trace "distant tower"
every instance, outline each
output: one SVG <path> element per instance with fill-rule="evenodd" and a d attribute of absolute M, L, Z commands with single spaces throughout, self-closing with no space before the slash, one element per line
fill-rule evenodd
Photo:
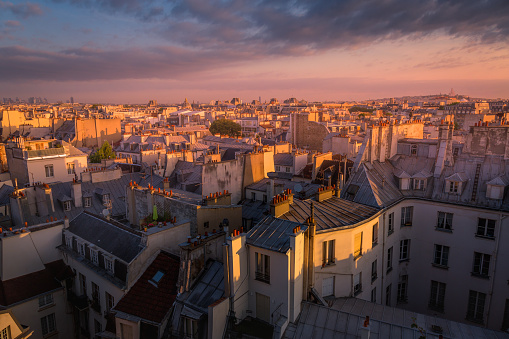
<path fill-rule="evenodd" d="M 449 96 L 453 97 L 456 96 L 456 93 L 455 93 L 453 88 L 451 88 L 451 90 L 449 94 Z"/>
<path fill-rule="evenodd" d="M 70 99 L 70 103 L 73 104 L 74 104 L 74 99 L 71 95 Z"/>

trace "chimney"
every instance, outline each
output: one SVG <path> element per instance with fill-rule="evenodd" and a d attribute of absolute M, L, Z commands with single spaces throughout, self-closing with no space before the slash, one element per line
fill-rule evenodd
<path fill-rule="evenodd" d="M 335 196 L 339 198 L 341 193 L 341 187 L 340 189 L 342 179 L 340 179 L 342 176 L 342 172 L 341 174 L 339 168 L 338 170 L 338 174 L 336 183 L 335 188 Z"/>
<path fill-rule="evenodd" d="M 67 216 L 65 216 L 64 221 L 64 229 L 70 228 L 69 227 L 69 220 Z"/>
<path fill-rule="evenodd" d="M 82 205 L 82 191 L 81 182 L 77 181 L 78 180 L 73 180 L 72 186 L 71 189 L 71 197 L 73 200 L 75 207 L 81 207 Z"/>
<path fill-rule="evenodd" d="M 362 327 L 359 328 L 360 338 L 361 339 L 369 339 L 370 337 L 370 331 L 369 316 L 366 316 L 365 320 Z"/>
<path fill-rule="evenodd" d="M 321 186 L 316 194 L 316 200 L 319 202 L 329 199 L 333 196 L 334 188 L 333 186 Z"/>
<path fill-rule="evenodd" d="M 277 218 L 286 213 L 290 210 L 290 206 L 293 202 L 293 195 L 290 190 L 286 190 L 281 194 L 274 196 L 271 202 L 270 207 L 270 212 L 273 217 Z"/>

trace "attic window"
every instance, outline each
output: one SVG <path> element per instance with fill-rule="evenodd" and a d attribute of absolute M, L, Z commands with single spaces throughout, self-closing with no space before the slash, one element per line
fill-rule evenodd
<path fill-rule="evenodd" d="M 69 201 L 64 201 L 63 203 L 64 211 L 70 211 L 71 209 L 71 202 Z"/>
<path fill-rule="evenodd" d="M 92 203 L 92 201 L 91 197 L 85 197 L 84 200 L 84 206 L 85 208 L 90 207 L 91 207 Z"/>
<path fill-rule="evenodd" d="M 157 283 L 161 280 L 165 273 L 161 271 L 157 271 L 155 275 L 153 276 L 151 280 Z"/>
<path fill-rule="evenodd" d="M 110 199 L 110 194 L 104 194 L 102 198 L 103 198 L 103 204 L 108 204 L 112 201 Z"/>

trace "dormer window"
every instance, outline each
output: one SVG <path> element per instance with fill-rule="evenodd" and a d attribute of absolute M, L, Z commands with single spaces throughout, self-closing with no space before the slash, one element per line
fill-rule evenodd
<path fill-rule="evenodd" d="M 98 251 L 95 249 L 90 249 L 90 254 L 92 262 L 96 265 L 100 264 L 99 263 L 98 255 Z"/>
<path fill-rule="evenodd" d="M 105 205 L 110 203 L 111 202 L 110 198 L 110 194 L 104 194 L 102 198 L 103 202 L 104 205 L 105 203 Z"/>
<path fill-rule="evenodd" d="M 72 236 L 65 236 L 66 246 L 68 248 L 72 249 L 72 244 L 73 240 Z"/>
<path fill-rule="evenodd" d="M 407 190 L 411 189 L 410 185 L 410 181 L 411 177 L 408 173 L 402 170 L 399 170 L 399 171 L 395 173 L 395 175 L 399 180 L 399 189 L 402 190 Z"/>
<path fill-rule="evenodd" d="M 457 194 L 459 192 L 460 182 L 450 181 L 449 180 L 448 192 L 451 193 Z"/>
<path fill-rule="evenodd" d="M 114 273 L 114 260 L 110 258 L 104 257 L 104 262 L 105 268 L 108 272 L 113 273 Z"/>
<path fill-rule="evenodd" d="M 78 252 L 81 256 L 85 256 L 85 244 L 83 243 L 78 243 Z"/>
<path fill-rule="evenodd" d="M 63 204 L 64 211 L 70 211 L 71 209 L 71 202 L 69 201 L 64 201 Z"/>
<path fill-rule="evenodd" d="M 504 195 L 504 191 L 506 186 L 508 184 L 506 179 L 502 177 L 497 177 L 487 182 L 487 186 L 486 197 L 489 199 L 499 200 L 503 199 Z"/>
<path fill-rule="evenodd" d="M 85 197 L 84 200 L 84 207 L 86 208 L 91 207 L 92 203 L 92 201 L 91 197 Z"/>
<path fill-rule="evenodd" d="M 445 192 L 450 194 L 457 195 L 461 195 L 467 181 L 467 176 L 463 173 L 456 173 L 446 178 L 445 179 L 445 186 L 444 188 Z"/>
<path fill-rule="evenodd" d="M 425 179 L 414 179 L 414 190 L 424 190 L 425 188 Z"/>

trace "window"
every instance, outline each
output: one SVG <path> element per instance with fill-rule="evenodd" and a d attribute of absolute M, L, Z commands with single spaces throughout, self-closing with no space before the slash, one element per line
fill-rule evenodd
<path fill-rule="evenodd" d="M 268 283 L 270 283 L 270 257 L 267 255 L 262 254 L 257 252 L 255 252 L 256 256 L 256 266 L 255 279 L 261 281 Z"/>
<path fill-rule="evenodd" d="M 109 312 L 114 306 L 114 297 L 107 292 L 105 292 L 106 307 L 106 311 Z"/>
<path fill-rule="evenodd" d="M 72 236 L 67 236 L 65 237 L 66 245 L 68 248 L 72 249 L 72 244 L 73 240 Z"/>
<path fill-rule="evenodd" d="M 45 171 L 46 177 L 52 177 L 54 176 L 54 172 L 53 165 L 46 165 L 45 167 Z"/>
<path fill-rule="evenodd" d="M 86 208 L 91 207 L 92 203 L 92 201 L 91 197 L 85 197 L 84 200 L 84 207 Z"/>
<path fill-rule="evenodd" d="M 291 169 L 290 167 L 286 167 L 285 170 L 288 174 L 289 173 Z"/>
<path fill-rule="evenodd" d="M 414 190 L 424 190 L 425 188 L 425 179 L 415 179 L 413 180 L 414 186 Z"/>
<path fill-rule="evenodd" d="M 495 227 L 496 221 L 492 219 L 479 218 L 478 220 L 478 224 L 477 231 L 476 235 L 481 237 L 494 238 L 495 232 Z"/>
<path fill-rule="evenodd" d="M 92 290 L 92 306 L 96 311 L 100 312 L 100 290 L 98 285 L 93 282 L 91 282 Z"/>
<path fill-rule="evenodd" d="M 486 294 L 480 292 L 469 290 L 469 298 L 467 312 L 467 319 L 475 322 L 484 323 L 484 307 L 486 298 Z"/>
<path fill-rule="evenodd" d="M 401 227 L 406 226 L 412 226 L 413 206 L 408 206 L 406 207 L 402 207 L 401 212 Z"/>
<path fill-rule="evenodd" d="M 410 239 L 405 239 L 400 241 L 400 255 L 399 260 L 402 261 L 409 260 L 410 244 Z"/>
<path fill-rule="evenodd" d="M 87 293 L 86 277 L 81 273 L 79 273 L 79 275 L 80 291 L 82 295 L 86 295 Z"/>
<path fill-rule="evenodd" d="M 106 258 L 104 258 L 105 269 L 110 272 L 113 273 L 114 273 L 114 260 L 109 258 L 104 257 Z"/>
<path fill-rule="evenodd" d="M 402 303 L 407 301 L 407 297 L 408 279 L 408 275 L 401 275 L 398 283 L 397 298 L 398 303 Z"/>
<path fill-rule="evenodd" d="M 263 203 L 267 203 L 267 195 L 265 194 L 263 194 Z"/>
<path fill-rule="evenodd" d="M 393 247 L 390 247 L 387 252 L 387 272 L 388 272 L 393 269 L 392 268 Z"/>
<path fill-rule="evenodd" d="M 372 262 L 371 275 L 371 282 L 374 282 L 377 278 L 377 261 L 376 259 Z"/>
<path fill-rule="evenodd" d="M 452 227 L 453 213 L 442 212 L 438 212 L 438 214 L 437 229 L 444 230 L 452 230 Z"/>
<path fill-rule="evenodd" d="M 64 201 L 63 203 L 64 211 L 70 211 L 71 209 L 71 202 L 69 201 Z"/>
<path fill-rule="evenodd" d="M 110 194 L 104 194 L 102 198 L 103 198 L 103 204 L 110 204 L 111 200 L 110 199 Z"/>
<path fill-rule="evenodd" d="M 81 256 L 85 256 L 85 244 L 83 243 L 78 243 L 78 252 Z"/>
<path fill-rule="evenodd" d="M 73 163 L 69 163 L 68 162 L 67 167 L 68 174 L 75 174 L 75 164 Z"/>
<path fill-rule="evenodd" d="M 279 172 L 280 170 L 280 166 L 276 166 L 275 169 L 275 170 Z"/>
<path fill-rule="evenodd" d="M 434 247 L 434 256 L 433 263 L 434 265 L 444 267 L 448 267 L 448 260 L 449 252 L 450 248 L 447 246 L 435 244 Z"/>
<path fill-rule="evenodd" d="M 413 144 L 415 145 L 411 145 L 411 155 L 417 155 L 417 147 L 418 149 L 417 145 Z"/>
<path fill-rule="evenodd" d="M 98 251 L 93 249 L 90 249 L 91 259 L 94 264 L 97 265 L 99 264 L 98 253 Z"/>
<path fill-rule="evenodd" d="M 394 231 L 394 212 L 393 212 L 388 215 L 388 236 L 392 234 Z"/>
<path fill-rule="evenodd" d="M 362 272 L 359 273 L 355 275 L 354 276 L 354 295 L 357 295 L 362 292 Z"/>
<path fill-rule="evenodd" d="M 49 305 L 53 304 L 53 296 L 51 293 L 43 296 L 39 297 L 39 306 L 40 308 Z"/>
<path fill-rule="evenodd" d="M 184 338 L 186 338 L 193 339 L 198 338 L 198 325 L 197 321 L 190 318 L 184 317 L 182 317 L 183 325 L 183 332 Z"/>
<path fill-rule="evenodd" d="M 256 193 L 252 192 L 251 195 L 251 199 L 252 201 L 256 201 Z"/>
<path fill-rule="evenodd" d="M 207 222 L 204 222 L 204 228 L 209 228 L 209 221 L 205 221 Z"/>
<path fill-rule="evenodd" d="M 53 313 L 41 318 L 42 335 L 44 336 L 54 332 L 56 331 L 56 329 L 55 314 Z"/>
<path fill-rule="evenodd" d="M 5 328 L 1 330 L 0 335 L 0 339 L 11 339 L 11 336 L 10 325 Z"/>
<path fill-rule="evenodd" d="M 392 284 L 389 284 L 386 288 L 386 304 L 387 306 L 391 306 L 391 296 Z"/>
<path fill-rule="evenodd" d="M 372 247 L 375 247 L 377 245 L 378 241 L 378 223 L 377 223 L 373 225 L 372 232 Z"/>
<path fill-rule="evenodd" d="M 431 281 L 431 289 L 429 303 L 428 307 L 434 310 L 441 311 L 445 310 L 444 309 L 444 304 L 445 296 L 446 284 L 441 282 L 433 281 Z"/>
<path fill-rule="evenodd" d="M 370 301 L 374 303 L 376 303 L 376 287 L 374 287 L 371 292 L 371 296 Z"/>
<path fill-rule="evenodd" d="M 459 193 L 460 182 L 454 181 L 449 181 L 448 184 L 448 193 L 457 194 Z"/>
<path fill-rule="evenodd" d="M 359 233 L 354 236 L 354 260 L 358 258 L 362 255 L 362 232 Z"/>
<path fill-rule="evenodd" d="M 335 261 L 335 240 L 331 240 L 329 241 L 324 241 L 322 247 L 322 266 L 333 264 Z"/>
<path fill-rule="evenodd" d="M 488 277 L 489 275 L 489 268 L 491 257 L 489 254 L 480 253 L 478 252 L 474 252 L 474 257 L 473 270 L 472 274 L 475 275 L 484 277 Z"/>

